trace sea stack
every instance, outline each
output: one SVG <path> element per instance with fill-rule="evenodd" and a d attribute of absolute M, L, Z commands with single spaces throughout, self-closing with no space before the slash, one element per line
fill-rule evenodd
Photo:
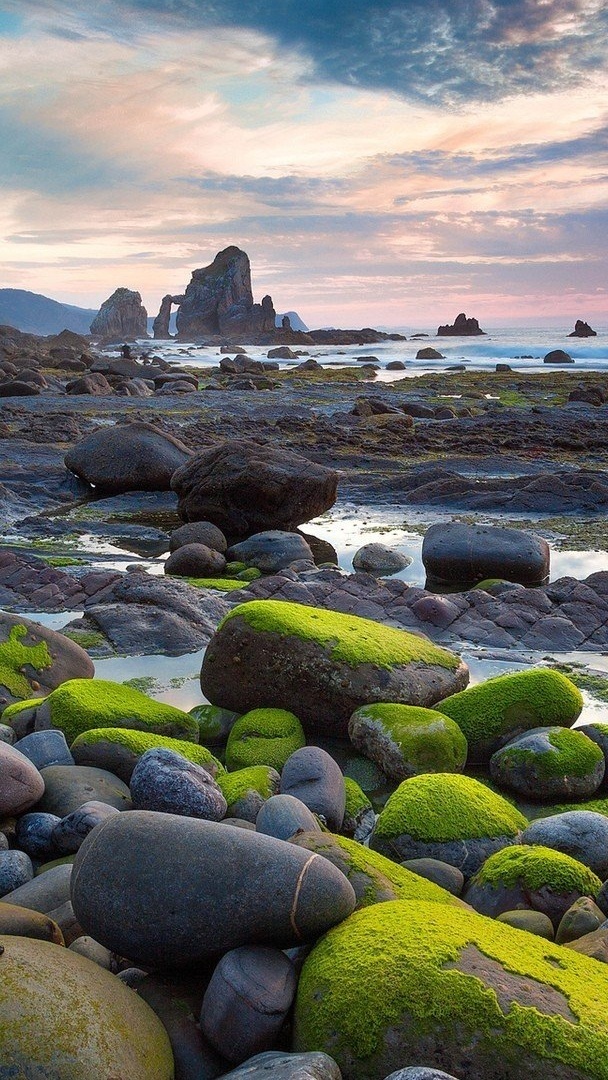
<path fill-rule="evenodd" d="M 147 326 L 147 310 L 143 307 L 141 293 L 122 287 L 117 289 L 102 305 L 90 328 L 91 334 L 98 339 L 99 343 L 108 344 L 113 342 L 130 341 L 148 337 Z"/>
<path fill-rule="evenodd" d="M 567 336 L 572 337 L 585 338 L 588 337 L 597 336 L 597 332 L 593 330 L 587 322 L 577 319 L 575 325 L 574 331 Z"/>
<path fill-rule="evenodd" d="M 254 304 L 251 282 L 250 260 L 247 254 L 235 246 L 230 246 L 218 253 L 209 266 L 194 271 L 177 314 L 178 339 L 189 340 L 211 335 L 221 335 L 235 340 L 243 336 L 274 332 L 276 313 L 270 296 L 265 296 L 260 304 Z"/>
<path fill-rule="evenodd" d="M 437 336 L 470 336 L 481 335 L 485 333 L 480 327 L 477 319 L 472 317 L 468 318 L 463 312 L 457 315 L 454 324 L 442 325 L 438 327 Z"/>

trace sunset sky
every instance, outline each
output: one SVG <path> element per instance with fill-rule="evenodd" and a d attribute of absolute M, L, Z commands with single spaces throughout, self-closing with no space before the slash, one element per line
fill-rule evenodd
<path fill-rule="evenodd" d="M 255 299 L 270 291 L 278 311 L 296 309 L 309 326 L 436 326 L 463 311 L 493 325 L 552 317 L 564 324 L 578 317 L 607 325 L 608 7 L 603 0 L 131 0 L 0 0 L 0 234 L 2 238 L 0 287 L 25 288 L 73 304 L 96 308 L 118 285 L 140 290 L 150 314 L 156 314 L 162 294 L 183 292 L 193 268 L 207 265 L 219 249 L 235 243 L 250 254 Z"/>

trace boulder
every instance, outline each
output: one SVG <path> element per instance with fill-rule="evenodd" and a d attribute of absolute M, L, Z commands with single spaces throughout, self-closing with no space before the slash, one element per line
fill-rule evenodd
<path fill-rule="evenodd" d="M 201 337 L 220 334 L 236 339 L 240 336 L 272 332 L 275 326 L 275 312 L 270 296 L 264 297 L 261 304 L 254 304 L 251 283 L 250 261 L 246 253 L 233 245 L 219 252 L 211 264 L 206 267 L 193 271 L 191 279 L 177 313 L 177 333 L 180 340 L 194 340 Z"/>
<path fill-rule="evenodd" d="M 150 732 L 131 729 L 109 727 L 88 730 L 77 736 L 72 745 L 72 751 L 76 764 L 104 769 L 119 777 L 124 783 L 129 784 L 134 769 L 141 756 L 149 750 L 155 748 L 163 748 L 175 751 L 188 760 L 203 767 L 213 778 L 225 771 L 221 764 L 205 746 L 182 740 L 163 736 Z"/>
<path fill-rule="evenodd" d="M 45 787 L 44 794 L 37 805 L 37 810 L 63 818 L 77 810 L 85 804 L 92 801 L 106 804 L 119 810 L 131 809 L 130 789 L 114 775 L 106 770 L 85 766 L 56 766 L 48 767 L 42 771 Z"/>
<path fill-rule="evenodd" d="M 273 767 L 264 765 L 251 766 L 218 776 L 218 783 L 228 804 L 227 816 L 255 823 L 261 808 L 265 802 L 278 793 L 280 788 L 280 775 Z"/>
<path fill-rule="evenodd" d="M 60 945 L 64 944 L 63 936 L 57 924 L 46 915 L 20 906 L 3 902 L 0 906 L 0 935 L 6 935 L 38 939 Z"/>
<path fill-rule="evenodd" d="M 275 449 L 243 440 L 233 440 L 200 452 L 176 470 L 170 484 L 179 497 L 178 510 L 183 521 L 210 520 L 230 536 L 243 536 L 269 529 L 292 529 L 329 509 L 336 500 L 338 477 L 337 473 L 290 451 Z"/>
<path fill-rule="evenodd" d="M 50 867 L 11 893 L 0 899 L 0 904 L 7 903 L 45 914 L 49 914 L 62 906 L 69 900 L 72 864 L 61 863 Z"/>
<path fill-rule="evenodd" d="M 302 726 L 297 716 L 287 710 L 272 708 L 258 708 L 250 711 L 239 717 L 232 727 L 226 744 L 226 764 L 230 772 L 258 765 L 270 766 L 280 772 L 288 759 L 298 749 L 305 746 L 306 740 Z"/>
<path fill-rule="evenodd" d="M 135 809 L 155 811 L 215 821 L 221 820 L 226 815 L 227 803 L 215 780 L 204 768 L 171 749 L 157 747 L 146 751 L 139 759 L 132 773 L 130 784 L 131 797 Z"/>
<path fill-rule="evenodd" d="M 41 797 L 44 791 L 44 781 L 41 774 L 32 761 L 17 749 L 5 743 L 0 743 L 0 817 L 15 816 L 22 814 L 37 802 Z"/>
<path fill-rule="evenodd" d="M 347 737 L 348 721 L 356 708 L 379 700 L 428 706 L 467 684 L 468 668 L 457 656 L 421 637 L 358 617 L 282 601 L 254 601 L 237 606 L 227 615 L 207 647 L 201 671 L 201 686 L 204 696 L 216 705 L 239 712 L 262 707 L 284 708 L 296 713 L 307 733 Z"/>
<path fill-rule="evenodd" d="M 543 363 L 548 364 L 567 364 L 574 363 L 574 359 L 566 351 L 559 349 L 551 351 L 544 356 Z"/>
<path fill-rule="evenodd" d="M 210 577 L 221 577 L 226 567 L 226 560 L 220 552 L 205 545 L 197 542 L 182 545 L 166 559 L 164 570 L 166 574 L 187 577 L 199 578 Z"/>
<path fill-rule="evenodd" d="M 268 1080 L 268 1074 L 272 1070 L 274 1080 L 342 1080 L 340 1071 L 334 1060 L 325 1053 L 313 1052 L 300 1054 L 277 1051 L 266 1051 L 251 1058 L 233 1070 L 223 1075 L 222 1080 Z"/>
<path fill-rule="evenodd" d="M 186 463 L 190 457 L 190 451 L 183 443 L 150 424 L 140 421 L 98 429 L 85 437 L 69 450 L 64 459 L 67 469 L 105 494 L 118 494 L 129 491 L 169 490 L 171 478 L 175 471 Z"/>
<path fill-rule="evenodd" d="M 3 985 L 11 990 L 0 997 L 0 1061 L 5 1077 L 26 1078 L 43 1077 L 50 1080 L 113 1080 L 118 1076 L 136 1080 L 173 1080 L 173 1058 L 165 1029 L 145 1002 L 112 975 L 78 954 L 46 941 L 2 935 L 0 964 Z"/>
<path fill-rule="evenodd" d="M 222 531 L 210 522 L 204 521 L 195 521 L 181 526 L 171 532 L 169 540 L 169 549 L 172 554 L 183 546 L 191 544 L 202 544 L 222 554 L 226 554 L 227 548 L 227 541 Z"/>
<path fill-rule="evenodd" d="M 477 319 L 472 317 L 468 318 L 464 313 L 460 313 L 456 318 L 454 324 L 447 324 L 438 327 L 437 336 L 472 336 L 485 334 L 485 332 L 481 330 Z"/>
<path fill-rule="evenodd" d="M 424 347 L 416 352 L 416 359 L 428 360 L 441 359 L 445 359 L 445 356 L 432 347 Z"/>
<path fill-rule="evenodd" d="M 463 897 L 465 901 L 483 915 L 495 918 L 502 912 L 522 908 L 528 908 L 542 912 L 550 918 L 555 929 L 571 905 L 582 896 L 595 898 L 601 886 L 601 881 L 590 869 L 571 857 L 543 846 L 532 846 L 519 844 L 496 852 L 489 857 L 469 882 Z"/>
<path fill-rule="evenodd" d="M 494 753 L 490 760 L 490 772 L 493 780 L 501 787 L 533 801 L 547 802 L 590 797 L 599 787 L 605 773 L 605 761 L 603 753 L 598 745 L 579 731 L 561 727 L 539 727 L 522 734 Z"/>
<path fill-rule="evenodd" d="M 344 816 L 346 795 L 343 775 L 336 761 L 327 751 L 317 746 L 303 746 L 292 754 L 285 763 L 281 776 L 281 794 L 290 795 L 300 800 L 331 829 L 337 831 L 341 829 Z"/>
<path fill-rule="evenodd" d="M 519 842 L 520 834 L 527 824 L 526 818 L 510 803 L 478 781 L 470 777 L 447 773 L 419 775 L 402 782 L 386 803 L 377 820 L 369 846 L 386 856 L 400 861 L 418 858 L 434 858 L 458 867 L 467 878 L 474 874 L 492 853 Z"/>
<path fill-rule="evenodd" d="M 147 313 L 142 304 L 141 293 L 124 288 L 118 288 L 108 299 L 104 301 L 98 313 L 91 324 L 90 333 L 101 343 L 118 342 L 148 337 L 147 326 Z"/>
<path fill-rule="evenodd" d="M 577 319 L 575 323 L 574 331 L 567 336 L 571 337 L 584 338 L 595 336 L 597 336 L 597 332 L 593 330 L 587 322 Z"/>
<path fill-rule="evenodd" d="M 32 860 L 43 861 L 54 858 L 57 854 L 53 839 L 53 833 L 55 826 L 59 824 L 61 820 L 60 816 L 37 811 L 23 814 L 17 821 L 15 829 L 15 838 L 17 847 L 26 852 Z"/>
<path fill-rule="evenodd" d="M 379 703 L 364 706 L 354 712 L 348 724 L 349 737 L 354 746 L 379 766 L 386 776 L 398 782 L 420 773 L 449 772 L 463 772 L 468 751 L 466 739 L 457 723 L 439 711 L 406 705 Z"/>
<path fill-rule="evenodd" d="M 37 694 L 41 696 L 49 693 L 67 680 L 76 678 L 90 680 L 94 674 L 94 666 L 87 653 L 77 644 L 59 633 L 20 616 L 0 611 L 0 707 L 24 699 L 30 700 Z M 10 723 L 6 717 L 2 723 Z"/>
<path fill-rule="evenodd" d="M 353 566 L 355 570 L 388 574 L 393 574 L 405 568 L 411 564 L 413 558 L 379 543 L 369 543 L 358 549 L 353 557 Z"/>
<path fill-rule="evenodd" d="M 294 845 L 250 831 L 192 818 L 146 811 L 134 811 L 109 819 L 84 841 L 74 861 L 71 897 L 75 913 L 85 932 L 113 951 L 145 966 L 193 966 L 243 944 L 266 944 L 284 948 L 311 941 L 351 913 L 356 903 L 352 886 L 326 859 L 314 858 Z"/>
<path fill-rule="evenodd" d="M 495 751 L 527 730 L 544 725 L 570 727 L 577 719 L 583 707 L 583 698 L 578 688 L 562 673 L 546 668 L 534 668 L 495 677 L 441 701 L 440 711 L 454 720 L 462 730 L 468 742 L 469 760 L 487 762 Z"/>
<path fill-rule="evenodd" d="M 542 537 L 524 530 L 456 522 L 445 522 L 431 526 L 425 533 L 422 550 L 422 559 L 430 583 L 472 585 L 489 578 L 500 578 L 530 586 L 542 584 L 549 575 L 550 547 Z"/>
<path fill-rule="evenodd" d="M 77 851 L 84 839 L 94 828 L 108 817 L 121 811 L 116 807 L 96 800 L 92 800 L 85 803 L 61 819 L 55 827 L 51 836 L 52 843 L 59 855 L 73 854 Z"/>
<path fill-rule="evenodd" d="M 230 547 L 227 553 L 227 559 L 244 562 L 248 566 L 253 566 L 265 573 L 274 573 L 298 560 L 314 562 L 312 550 L 303 536 L 298 533 L 279 530 L 268 530 L 257 533 Z"/>
<path fill-rule="evenodd" d="M 288 840 L 296 834 L 306 831 L 321 832 L 321 828 L 312 812 L 300 799 L 288 794 L 277 794 L 268 799 L 261 808 L 255 820 L 256 831 L 279 839 Z"/>
<path fill-rule="evenodd" d="M 532 1077 L 549 1077 L 556 1080 L 604 1080 L 608 1025 L 605 1002 L 608 991 L 608 972 L 602 967 L 557 945 L 466 911 L 451 910 L 447 919 L 443 906 L 409 901 L 395 901 L 366 908 L 332 930 L 316 945 L 304 963 L 295 1004 L 293 1050 L 325 1050 L 333 1056 L 348 1080 L 381 1080 L 411 1060 L 470 1080 L 528 1080 Z"/>
<path fill-rule="evenodd" d="M 66 384 L 66 392 L 70 395 L 82 395 L 107 396 L 113 394 L 113 389 L 104 374 L 100 372 L 90 373 L 78 379 L 72 380 Z"/>

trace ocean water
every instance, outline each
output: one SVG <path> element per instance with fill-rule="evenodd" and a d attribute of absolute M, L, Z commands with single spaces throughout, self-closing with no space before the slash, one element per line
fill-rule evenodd
<path fill-rule="evenodd" d="M 438 337 L 431 331 L 425 339 L 400 342 L 386 342 L 361 346 L 303 346 L 301 350 L 324 366 L 352 366 L 362 357 L 374 357 L 380 365 L 376 381 L 389 381 L 430 373 L 442 372 L 454 365 L 464 365 L 468 371 L 494 371 L 496 363 L 508 363 L 515 371 L 523 373 L 556 370 L 554 366 L 543 364 L 543 358 L 550 350 L 563 349 L 573 358 L 574 364 L 559 366 L 558 370 L 607 372 L 608 368 L 608 328 L 598 328 L 598 337 L 584 339 L 567 337 L 573 325 L 561 328 L 498 328 L 489 330 L 485 335 L 473 337 Z M 216 367 L 221 357 L 218 347 L 170 341 L 142 341 L 138 343 L 142 349 L 184 366 Z M 441 352 L 445 358 L 440 360 L 416 360 L 418 350 L 429 346 Z M 256 359 L 266 359 L 269 347 L 249 346 L 243 341 L 247 354 Z M 389 362 L 399 360 L 406 364 L 405 370 L 395 372 L 385 370 Z M 305 356 L 296 361 L 278 361 L 282 370 L 294 368 Z"/>

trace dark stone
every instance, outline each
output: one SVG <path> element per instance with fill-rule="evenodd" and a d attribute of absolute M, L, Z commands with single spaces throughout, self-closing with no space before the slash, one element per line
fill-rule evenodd
<path fill-rule="evenodd" d="M 588 337 L 597 336 L 597 332 L 593 330 L 587 322 L 577 319 L 575 323 L 574 331 L 567 336 L 572 337 L 585 338 Z"/>
<path fill-rule="evenodd" d="M 91 395 L 106 396 L 113 393 L 113 389 L 105 375 L 100 372 L 86 374 L 81 378 L 71 381 L 66 384 L 66 393 L 72 395 Z"/>
<path fill-rule="evenodd" d="M 543 363 L 548 364 L 567 364 L 574 363 L 574 359 L 566 351 L 559 349 L 551 351 L 544 356 Z"/>
<path fill-rule="evenodd" d="M 248 256 L 236 246 L 230 246 L 217 254 L 213 262 L 207 267 L 193 271 L 191 279 L 177 313 L 177 325 L 178 337 L 183 340 L 192 340 L 203 336 L 221 334 L 237 338 L 241 336 L 275 331 L 275 313 L 270 296 L 264 297 L 261 304 L 254 304 L 251 283 L 250 265 Z"/>
<path fill-rule="evenodd" d="M 61 864 L 50 868 L 18 888 L 14 891 L 1 899 L 0 903 L 8 903 L 32 910 L 48 914 L 52 911 L 56 910 L 69 900 L 72 869 L 72 864 Z"/>
<path fill-rule="evenodd" d="M 320 827 L 312 812 L 301 799 L 289 794 L 278 794 L 271 797 L 264 802 L 257 815 L 255 825 L 258 832 L 284 840 L 288 840 L 299 831 L 321 831 Z"/>
<path fill-rule="evenodd" d="M 31 859 L 43 862 L 54 857 L 56 851 L 52 838 L 53 829 L 60 823 L 61 818 L 56 815 L 39 812 L 32 812 L 22 815 L 17 821 L 15 834 L 18 847 L 27 853 Z"/>
<path fill-rule="evenodd" d="M 35 809 L 48 813 L 53 813 L 63 818 L 86 803 L 92 801 L 101 801 L 120 810 L 131 809 L 131 800 L 128 787 L 114 775 L 104 770 L 92 767 L 54 765 L 41 770 L 45 785 L 45 792 Z"/>
<path fill-rule="evenodd" d="M 344 816 L 346 795 L 343 775 L 334 758 L 319 746 L 306 746 L 297 750 L 287 759 L 281 774 L 281 794 L 291 795 L 302 802 L 314 813 L 323 818 L 330 830 L 337 831 L 341 829 Z"/>
<path fill-rule="evenodd" d="M 282 949 L 313 940 L 349 915 L 355 908 L 355 895 L 347 879 L 326 860 L 315 859 L 292 844 L 243 829 L 188 817 L 134 810 L 109 819 L 84 841 L 74 861 L 72 893 L 73 908 L 86 933 L 113 951 L 143 965 L 179 967 L 192 966 L 244 944 L 270 944 Z"/>
<path fill-rule="evenodd" d="M 131 491 L 169 490 L 172 475 L 190 459 L 190 451 L 183 443 L 150 424 L 142 421 L 100 428 L 88 435 L 69 450 L 65 457 L 66 468 L 102 492 L 114 494 Z"/>
<path fill-rule="evenodd" d="M 445 356 L 432 347 L 425 347 L 417 351 L 416 359 L 428 360 L 445 359 Z"/>
<path fill-rule="evenodd" d="M 468 319 L 464 313 L 460 313 L 456 318 L 454 324 L 447 324 L 438 327 L 437 336 L 471 336 L 485 334 L 480 328 L 477 318 L 469 317 Z"/>
<path fill-rule="evenodd" d="M 189 543 L 181 546 L 168 557 L 164 569 L 166 574 L 197 578 L 202 577 L 221 577 L 226 567 L 226 560 L 220 552 L 209 547 L 202 543 Z"/>
<path fill-rule="evenodd" d="M 268 529 L 292 529 L 329 509 L 336 500 L 338 474 L 291 452 L 259 446 L 244 440 L 233 440 L 199 453 L 174 473 L 171 484 L 179 497 L 178 511 L 185 521 L 210 520 L 229 535 L 243 536 Z"/>
<path fill-rule="evenodd" d="M 342 1080 L 340 1069 L 332 1058 L 321 1052 L 299 1053 L 285 1053 L 278 1051 L 267 1051 L 249 1059 L 241 1065 L 223 1076 L 221 1080 L 268 1080 L 269 1074 L 272 1073 L 272 1080 Z"/>
<path fill-rule="evenodd" d="M 214 821 L 219 821 L 226 815 L 227 803 L 218 785 L 207 770 L 172 750 L 163 748 L 153 748 L 142 754 L 134 768 L 130 782 L 131 795 L 135 809 L 154 811 Z"/>
<path fill-rule="evenodd" d="M 34 872 L 31 860 L 24 851 L 14 850 L 0 851 L 0 897 L 4 897 L 33 879 Z"/>
<path fill-rule="evenodd" d="M 64 733 L 54 729 L 35 731 L 16 742 L 14 747 L 27 757 L 39 769 L 52 765 L 74 765 L 74 759 L 68 747 Z"/>
<path fill-rule="evenodd" d="M 147 326 L 147 313 L 142 304 L 140 293 L 124 288 L 119 288 L 103 303 L 97 315 L 91 324 L 91 334 L 101 342 L 107 343 L 148 337 Z"/>
<path fill-rule="evenodd" d="M 464 887 L 465 880 L 463 874 L 457 867 L 434 858 L 418 858 L 404 861 L 402 865 L 407 869 L 431 881 L 456 896 L 460 896 Z"/>
<path fill-rule="evenodd" d="M 431 526 L 425 533 L 422 550 L 422 560 L 430 580 L 440 583 L 472 584 L 488 578 L 504 578 L 527 585 L 541 584 L 548 577 L 550 552 L 547 542 L 541 536 L 522 530 L 482 525 L 472 525 L 456 522 L 448 522 Z"/>
<path fill-rule="evenodd" d="M 227 541 L 222 531 L 210 522 L 202 521 L 195 521 L 181 526 L 171 532 L 169 540 L 169 549 L 172 554 L 182 546 L 190 544 L 202 544 L 224 555 L 227 550 Z"/>
<path fill-rule="evenodd" d="M 584 810 L 574 810 L 538 819 L 532 822 L 522 833 L 521 840 L 523 844 L 540 845 L 554 849 L 572 857 L 591 868 L 602 881 L 608 878 L 608 819 L 602 814 Z"/>
<path fill-rule="evenodd" d="M 253 535 L 230 548 L 227 553 L 227 559 L 243 562 L 265 573 L 274 573 L 298 560 L 314 561 L 312 551 L 304 537 L 298 533 L 278 530 L 267 530 Z"/>
<path fill-rule="evenodd" d="M 71 813 L 62 818 L 55 828 L 51 837 L 53 845 L 60 855 L 74 854 L 79 848 L 84 839 L 92 830 L 97 825 L 112 815 L 120 813 L 117 808 L 101 802 L 93 800 L 83 804 Z"/>
<path fill-rule="evenodd" d="M 144 974 L 136 979 L 136 988 L 139 995 L 154 1011 L 165 1027 L 171 1043 L 175 1066 L 175 1080 L 211 1080 L 225 1072 L 226 1063 L 207 1042 L 199 1026 L 199 1019 L 203 996 L 208 980 L 208 975 L 202 972 L 195 975 Z"/>

